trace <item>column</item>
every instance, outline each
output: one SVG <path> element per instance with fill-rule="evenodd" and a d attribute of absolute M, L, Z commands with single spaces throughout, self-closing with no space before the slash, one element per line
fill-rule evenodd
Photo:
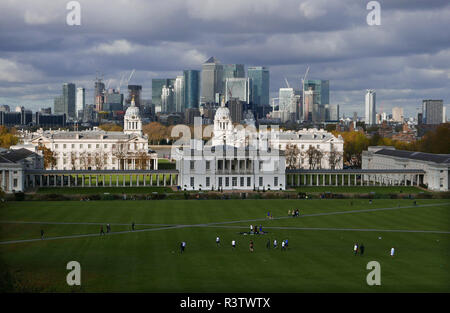
<path fill-rule="evenodd" d="M 82 187 L 84 187 L 85 183 L 85 175 L 84 174 L 80 175 L 82 176 Z"/>
<path fill-rule="evenodd" d="M 145 187 L 146 185 L 146 176 L 148 175 L 144 174 L 143 176 L 144 182 L 143 181 L 144 185 Z"/>
<path fill-rule="evenodd" d="M 336 173 L 335 178 L 335 185 L 338 186 L 338 176 Z"/>
<path fill-rule="evenodd" d="M 163 176 L 164 186 L 166 186 L 166 176 L 164 173 Z M 231 159 L 230 161 L 230 167 L 231 165 Z"/>
<path fill-rule="evenodd" d="M 40 187 L 43 187 L 43 175 L 40 175 Z"/>
<path fill-rule="evenodd" d="M 71 179 L 72 175 L 68 175 L 68 187 L 72 186 L 71 185 Z"/>
<path fill-rule="evenodd" d="M 153 186 L 153 174 L 150 174 L 150 186 Z"/>
<path fill-rule="evenodd" d="M 133 176 L 134 175 L 130 174 L 130 187 L 134 186 L 132 184 L 132 180 Z"/>
<path fill-rule="evenodd" d="M 313 183 L 313 176 L 314 175 L 310 174 L 310 184 L 312 187 Z"/>
<path fill-rule="evenodd" d="M 160 185 L 159 174 L 156 174 L 157 187 L 158 186 Z"/>
<path fill-rule="evenodd" d="M 91 175 L 89 175 L 89 187 L 93 186 L 92 185 L 91 179 Z"/>
<path fill-rule="evenodd" d="M 60 186 L 63 187 L 64 183 L 64 175 L 60 175 L 61 181 Z"/>
<path fill-rule="evenodd" d="M 326 176 L 324 173 L 322 179 L 323 177 L 323 180 L 322 185 L 325 186 L 326 180 Z"/>

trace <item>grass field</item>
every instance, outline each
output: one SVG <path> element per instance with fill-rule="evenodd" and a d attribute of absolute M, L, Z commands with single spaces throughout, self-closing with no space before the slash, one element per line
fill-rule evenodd
<path fill-rule="evenodd" d="M 132 187 L 128 186 L 126 187 L 70 187 L 43 187 L 38 189 L 36 193 L 43 194 L 102 194 L 106 193 L 115 194 L 123 194 L 121 193 L 130 194 L 149 194 L 154 192 L 163 193 L 172 192 L 172 189 L 168 187 Z"/>
<path fill-rule="evenodd" d="M 228 200 L 122 201 L 10 202 L 0 208 L 0 256 L 3 288 L 13 288 L 17 291 L 146 292 L 450 292 L 450 200 L 417 200 L 417 206 L 410 200 L 373 200 L 372 204 L 363 199 L 355 200 Z M 66 263 L 73 260 L 81 263 L 81 287 L 69 287 L 66 283 Z M 366 285 L 367 263 L 374 260 L 381 264 L 381 286 Z M 266 249 L 266 241 L 289 239 L 289 250 Z M 250 224 L 261 226 L 269 233 L 263 235 L 241 235 L 240 232 L 248 231 Z M 366 250 L 364 256 L 353 256 L 352 249 L 355 242 L 364 243 Z M 102 237 L 98 235 L 100 226 L 111 223 L 113 233 Z M 288 209 L 299 208 L 302 215 L 297 218 L 287 217 Z M 182 240 L 187 242 L 186 252 L 180 255 L 179 244 Z M 255 251 L 250 253 L 248 247 L 250 239 L 255 242 Z M 389 249 L 394 246 L 396 250 L 395 258 L 389 257 Z M 215 246 L 216 235 L 221 237 L 221 247 Z M 130 232 L 130 226 L 134 220 L 138 231 Z M 40 240 L 40 229 L 44 229 L 46 240 Z M 237 241 L 236 251 L 231 248 L 232 239 Z M 274 219 L 266 219 L 268 210 Z M 70 238 L 54 238 L 62 236 L 74 236 Z M 91 235 L 82 238 L 76 235 Z"/>
<path fill-rule="evenodd" d="M 340 193 L 365 193 L 386 194 L 393 194 L 398 193 L 407 194 L 430 193 L 427 191 L 416 187 L 410 186 L 303 186 L 301 187 L 296 187 L 295 189 L 300 192 L 311 193 L 321 193 L 325 192 Z"/>

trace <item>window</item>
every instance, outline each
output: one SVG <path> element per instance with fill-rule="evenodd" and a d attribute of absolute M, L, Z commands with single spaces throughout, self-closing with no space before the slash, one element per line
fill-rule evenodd
<path fill-rule="evenodd" d="M 80 148 L 83 148 L 83 144 L 80 144 Z"/>
<path fill-rule="evenodd" d="M 251 177 L 247 177 L 247 186 L 250 187 L 251 185 Z"/>
<path fill-rule="evenodd" d="M 96 148 L 98 149 L 99 148 L 99 144 L 96 144 Z"/>
<path fill-rule="evenodd" d="M 88 144 L 88 148 L 91 148 L 91 144 Z"/>
<path fill-rule="evenodd" d="M 244 187 L 244 183 L 245 179 L 244 177 L 240 177 L 240 186 L 243 187 Z"/>
<path fill-rule="evenodd" d="M 225 186 L 228 187 L 229 185 L 229 177 L 226 177 L 225 180 Z"/>
<path fill-rule="evenodd" d="M 262 187 L 263 185 L 263 177 L 259 177 L 259 186 Z"/>
<path fill-rule="evenodd" d="M 195 167 L 195 161 L 190 161 L 190 168 L 192 171 Z"/>
<path fill-rule="evenodd" d="M 232 177 L 232 185 L 233 187 L 237 187 L 237 177 Z"/>
<path fill-rule="evenodd" d="M 209 187 L 210 185 L 210 177 L 206 177 L 206 187 Z"/>
<path fill-rule="evenodd" d="M 219 182 L 218 180 L 219 186 L 220 187 L 222 187 L 223 183 L 223 178 L 221 177 L 219 177 Z"/>
<path fill-rule="evenodd" d="M 190 177 L 190 186 L 193 187 L 194 187 L 194 177 Z"/>
<path fill-rule="evenodd" d="M 259 169 L 261 172 L 263 165 L 263 161 L 259 161 Z"/>
<path fill-rule="evenodd" d="M 274 177 L 274 186 L 278 186 L 278 177 Z"/>
<path fill-rule="evenodd" d="M 104 148 L 107 148 L 108 145 L 106 144 L 104 144 Z"/>
<path fill-rule="evenodd" d="M 13 187 L 17 187 L 18 183 L 18 180 L 15 178 L 13 181 Z"/>
<path fill-rule="evenodd" d="M 71 144 L 71 148 L 74 149 L 75 148 L 75 144 Z"/>
<path fill-rule="evenodd" d="M 55 144 L 55 149 L 58 149 L 58 144 Z"/>
<path fill-rule="evenodd" d="M 66 149 L 66 144 L 63 144 L 63 148 Z"/>
<path fill-rule="evenodd" d="M 206 161 L 206 170 L 210 170 L 210 161 Z"/>

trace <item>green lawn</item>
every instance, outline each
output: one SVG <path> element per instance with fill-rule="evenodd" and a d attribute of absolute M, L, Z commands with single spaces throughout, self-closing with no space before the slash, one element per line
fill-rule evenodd
<path fill-rule="evenodd" d="M 397 193 L 408 194 L 429 193 L 429 192 L 419 188 L 412 186 L 303 186 L 294 188 L 299 192 L 314 193 L 322 193 L 326 192 L 339 193 L 370 193 L 372 192 L 376 194 L 399 194 Z"/>
<path fill-rule="evenodd" d="M 100 224 L 112 223 L 113 232 L 129 230 L 132 221 L 138 223 L 137 229 L 142 231 L 91 237 L 73 238 L 6 244 L 0 244 L 0 268 L 14 277 L 19 283 L 16 288 L 23 291 L 142 292 L 450 292 L 450 233 L 396 232 L 391 230 L 450 231 L 450 200 L 418 200 L 415 208 L 411 200 L 373 200 L 372 205 L 365 199 L 345 200 L 198 200 L 122 201 L 10 202 L 0 209 L 0 241 L 39 238 L 39 232 L 42 227 L 47 237 L 81 234 L 98 234 Z M 82 270 L 82 287 L 66 286 L 66 263 L 72 260 L 80 262 Z M 374 260 L 381 264 L 381 286 L 366 285 L 367 263 Z M 289 251 L 266 248 L 267 239 L 289 239 Z M 245 236 L 238 233 L 248 229 L 250 224 L 262 225 L 269 233 L 259 236 Z M 353 256 L 352 249 L 355 242 L 364 243 L 366 250 L 365 256 Z M 185 225 L 204 224 L 196 226 L 160 229 L 154 224 L 170 224 Z M 302 215 L 298 218 L 287 218 L 288 209 L 299 208 Z M 181 255 L 178 248 L 180 241 L 187 241 L 186 252 Z M 255 251 L 250 253 L 248 247 L 250 238 L 255 242 Z M 394 208 L 369 212 L 350 212 L 377 208 Z M 388 253 L 392 246 L 396 247 L 396 256 L 392 259 Z M 36 222 L 36 224 L 11 224 L 4 221 Z M 43 222 L 90 223 L 96 224 L 47 224 Z M 216 248 L 215 239 L 219 234 L 223 245 Z M 238 244 L 236 250 L 232 250 L 230 242 L 234 239 Z M 269 210 L 276 219 L 265 218 Z M 203 225 L 207 223 L 233 222 L 227 224 Z M 241 221 L 249 219 L 262 219 L 257 221 Z M 325 212 L 329 215 L 311 215 Z M 323 228 L 338 228 L 329 231 Z M 360 230 L 344 231 L 348 228 Z"/>
<path fill-rule="evenodd" d="M 69 187 L 43 187 L 38 189 L 37 193 L 44 194 L 102 194 L 106 193 L 115 194 L 145 194 L 155 192 L 161 193 L 172 192 L 172 189 L 168 187 L 132 187 L 129 186 L 125 187 Z"/>

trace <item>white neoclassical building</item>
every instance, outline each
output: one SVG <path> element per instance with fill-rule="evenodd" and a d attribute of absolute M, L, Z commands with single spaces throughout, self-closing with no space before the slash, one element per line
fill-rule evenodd
<path fill-rule="evenodd" d="M 397 150 L 393 147 L 381 146 L 372 146 L 362 153 L 362 169 L 385 169 L 389 170 L 394 169 L 419 169 L 425 171 L 424 179 L 418 183 L 427 185 L 429 190 L 440 191 L 449 191 L 450 169 L 450 154 L 437 154 L 409 151 Z M 403 179 L 402 174 L 392 174 L 390 179 L 395 180 L 399 180 Z M 417 183 L 417 177 L 413 177 L 413 184 Z"/>
<path fill-rule="evenodd" d="M 38 152 L 40 147 L 45 147 L 49 149 L 53 155 L 55 161 L 54 164 L 47 165 L 47 169 L 64 170 L 112 170 L 157 169 L 157 154 L 153 151 L 149 150 L 147 136 L 143 135 L 142 130 L 142 123 L 139 112 L 139 108 L 135 106 L 134 98 L 124 117 L 124 132 L 110 131 L 105 131 L 95 128 L 91 130 L 79 131 L 49 130 L 45 131 L 41 129 L 36 132 L 23 134 L 22 144 L 10 148 L 15 149 L 23 147 Z"/>
<path fill-rule="evenodd" d="M 254 141 L 244 136 L 242 130 L 237 130 L 233 127 L 229 110 L 223 104 L 216 112 L 214 123 L 214 131 L 210 145 L 205 145 L 199 140 L 191 140 L 189 144 L 175 150 L 173 157 L 176 161 L 176 166 L 179 173 L 179 186 L 184 190 L 285 190 L 285 157 L 283 152 L 270 147 L 267 140 Z"/>

